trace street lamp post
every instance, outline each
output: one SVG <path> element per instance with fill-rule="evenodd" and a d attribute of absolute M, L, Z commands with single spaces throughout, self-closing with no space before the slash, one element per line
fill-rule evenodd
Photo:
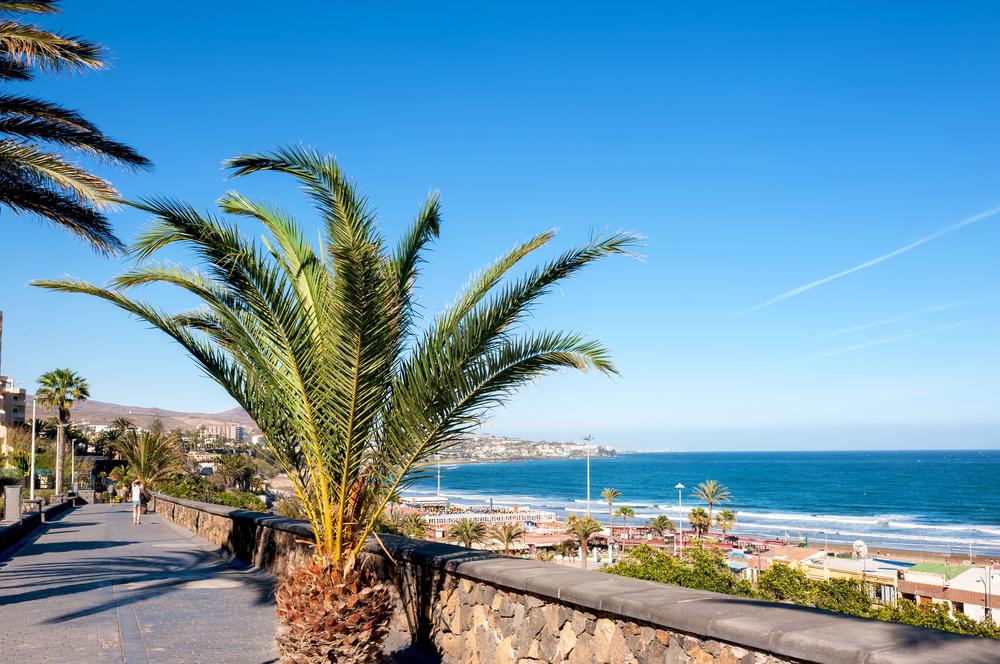
<path fill-rule="evenodd" d="M 35 488 L 35 469 L 36 447 L 36 403 L 33 397 L 32 424 L 31 455 L 30 468 L 30 486 L 29 495 L 31 500 L 34 500 Z"/>
<path fill-rule="evenodd" d="M 587 458 L 587 516 L 590 516 L 591 499 L 590 486 L 590 458 L 591 452 L 589 443 L 595 438 L 592 435 L 588 434 L 582 438 L 587 444 L 586 448 Z"/>
<path fill-rule="evenodd" d="M 682 505 L 682 491 L 685 487 L 683 484 L 679 483 L 675 487 L 678 491 L 679 498 L 678 503 L 679 516 L 678 521 L 678 535 L 679 539 L 683 540 L 683 528 Z M 675 551 L 677 548 L 677 542 L 675 542 Z"/>

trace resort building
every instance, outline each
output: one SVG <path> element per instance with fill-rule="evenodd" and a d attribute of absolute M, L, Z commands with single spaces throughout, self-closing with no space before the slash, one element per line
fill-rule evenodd
<path fill-rule="evenodd" d="M 8 430 L 14 424 L 21 424 L 25 423 L 26 401 L 26 391 L 22 383 L 14 381 L 7 377 L 2 368 L 2 345 L 3 315 L 0 311 L 0 454 L 6 454 L 10 451 L 8 447 Z"/>
<path fill-rule="evenodd" d="M 230 423 L 218 425 L 207 424 L 202 426 L 202 433 L 205 437 L 228 438 L 241 444 L 244 440 L 244 429 L 243 425 Z"/>
<path fill-rule="evenodd" d="M 951 566 L 927 562 L 902 570 L 898 588 L 902 597 L 921 604 L 943 603 L 948 605 L 950 614 L 962 613 L 975 620 L 994 619 L 997 615 L 995 610 L 1000 604 L 1000 568 L 989 566 L 983 567 Z"/>

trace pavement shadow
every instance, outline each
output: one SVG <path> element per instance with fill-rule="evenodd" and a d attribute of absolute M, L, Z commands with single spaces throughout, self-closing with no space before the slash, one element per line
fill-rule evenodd
<path fill-rule="evenodd" d="M 0 606 L 9 606 L 113 587 L 114 593 L 104 593 L 108 600 L 78 611 L 71 611 L 49 619 L 46 624 L 58 623 L 119 608 L 151 598 L 191 588 L 192 582 L 202 582 L 205 592 L 212 592 L 212 581 L 237 580 L 241 586 L 251 588 L 253 596 L 252 605 L 269 604 L 272 600 L 274 581 L 272 577 L 238 561 L 220 558 L 207 552 L 195 551 L 171 551 L 169 555 L 118 555 L 110 551 L 107 557 L 60 561 L 4 570 L 5 581 L 11 582 L 13 592 L 0 590 Z M 100 542 L 102 546 L 117 543 Z"/>

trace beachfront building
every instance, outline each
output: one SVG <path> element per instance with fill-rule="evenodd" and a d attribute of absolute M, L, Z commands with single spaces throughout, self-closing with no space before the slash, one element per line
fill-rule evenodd
<path fill-rule="evenodd" d="M 883 604 L 894 604 L 899 596 L 898 582 L 903 566 L 872 559 L 841 558 L 830 556 L 825 551 L 818 551 L 810 554 L 797 557 L 787 556 L 775 556 L 773 560 L 783 562 L 791 567 L 802 570 L 808 578 L 823 581 L 840 578 L 866 581 L 874 586 L 874 601 Z"/>
<path fill-rule="evenodd" d="M 993 567 L 950 566 L 937 563 L 924 562 L 902 571 L 898 589 L 902 597 L 921 604 L 943 603 L 948 605 L 950 614 L 962 613 L 975 620 L 996 619 L 997 615 L 996 609 L 1000 604 L 1000 569 Z"/>
<path fill-rule="evenodd" d="M 530 509 L 514 510 L 501 508 L 494 510 L 483 509 L 451 511 L 426 514 L 424 518 L 431 527 L 443 526 L 447 527 L 463 518 L 489 525 L 556 522 L 556 516 L 554 512 Z"/>

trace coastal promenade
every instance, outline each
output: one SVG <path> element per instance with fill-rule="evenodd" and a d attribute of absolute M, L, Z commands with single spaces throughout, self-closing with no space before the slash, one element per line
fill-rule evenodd
<path fill-rule="evenodd" d="M 82 662 L 143 664 L 204 662 L 240 664 L 277 661 L 273 643 L 275 622 L 271 575 L 221 554 L 213 545 L 151 513 L 143 516 L 143 525 L 133 526 L 130 506 L 99 504 L 76 507 L 46 524 L 0 556 L 0 664 Z"/>

